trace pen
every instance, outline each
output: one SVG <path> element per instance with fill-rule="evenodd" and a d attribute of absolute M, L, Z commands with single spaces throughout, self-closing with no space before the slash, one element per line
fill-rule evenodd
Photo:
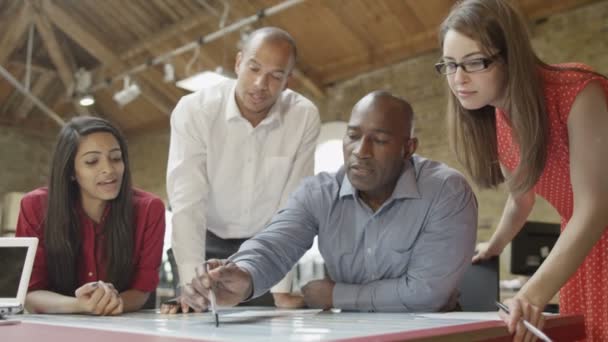
<path fill-rule="evenodd" d="M 209 292 L 209 297 L 211 309 L 211 311 L 215 319 L 215 323 L 216 327 L 219 327 L 219 319 L 216 306 L 216 298 L 214 293 L 212 289 L 210 287 Z M 204 274 L 207 274 L 207 268 L 208 264 L 206 262 L 203 264 Z M 199 276 L 198 271 L 198 269 L 195 269 L 196 273 L 197 273 L 197 277 Z"/>
<path fill-rule="evenodd" d="M 545 334 L 539 329 L 523 318 L 522 321 L 525 327 L 537 337 L 541 340 L 545 342 L 552 342 L 552 340 Z M 505 312 L 510 315 L 510 311 L 508 307 L 504 304 L 500 302 L 496 301 L 496 305 Z"/>

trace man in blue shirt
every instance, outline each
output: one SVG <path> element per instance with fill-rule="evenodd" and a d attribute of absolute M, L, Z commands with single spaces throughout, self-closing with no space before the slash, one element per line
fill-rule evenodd
<path fill-rule="evenodd" d="M 457 287 L 473 255 L 477 223 L 477 204 L 473 191 L 460 173 L 443 164 L 414 155 L 418 142 L 413 135 L 413 111 L 407 102 L 384 91 L 376 91 L 369 94 L 359 101 L 353 109 L 343 144 L 345 166 L 335 174 L 323 173 L 305 180 L 263 231 L 244 243 L 239 250 L 227 260 L 211 260 L 207 263 L 210 271 L 193 280 L 191 290 L 186 295 L 191 305 L 198 311 L 207 309 L 208 288 L 213 287 L 219 305 L 232 305 L 260 295 L 282 278 L 308 249 L 317 234 L 320 251 L 325 261 L 329 278 L 310 282 L 301 290 L 309 307 L 364 311 L 399 311 L 403 312 L 453 310 L 457 304 Z"/>

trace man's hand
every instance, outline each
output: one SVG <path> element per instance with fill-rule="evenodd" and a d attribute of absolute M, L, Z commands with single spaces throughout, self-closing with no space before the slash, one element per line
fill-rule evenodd
<path fill-rule="evenodd" d="M 183 301 L 181 295 L 177 297 L 176 296 L 175 300 L 171 300 L 167 302 L 161 304 L 160 311 L 161 314 L 171 314 L 184 313 L 188 313 L 192 310 L 186 303 L 184 299 Z M 184 287 L 180 286 L 178 292 L 178 293 L 182 293 L 184 291 Z M 190 284 L 185 285 L 190 287 Z"/>
<path fill-rule="evenodd" d="M 328 279 L 324 279 L 322 280 L 315 280 L 308 283 L 302 288 L 302 293 L 304 297 L 304 300 L 308 307 L 313 308 L 319 308 L 325 310 L 331 309 L 333 306 L 333 290 L 335 286 L 335 282 Z"/>
<path fill-rule="evenodd" d="M 282 309 L 295 309 L 305 307 L 304 297 L 301 295 L 293 293 L 272 293 L 274 301 L 276 307 Z"/>
<path fill-rule="evenodd" d="M 235 264 L 226 260 L 210 259 L 197 270 L 199 276 L 192 280 L 192 288 L 197 295 L 203 297 L 205 301 L 205 305 L 209 306 L 209 290 L 212 289 L 215 295 L 218 306 L 233 306 L 248 298 L 253 293 L 253 287 L 251 275 L 245 270 L 240 268 Z M 206 271 L 200 268 L 207 267 Z"/>

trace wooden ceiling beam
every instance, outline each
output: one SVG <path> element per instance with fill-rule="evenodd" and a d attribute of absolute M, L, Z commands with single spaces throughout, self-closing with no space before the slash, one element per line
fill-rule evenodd
<path fill-rule="evenodd" d="M 554 1 L 543 3 L 543 6 L 538 6 L 530 10 L 526 11 L 520 3 L 519 7 L 523 12 L 527 12 L 526 15 L 531 19 L 537 19 L 557 14 L 561 12 L 575 8 L 590 3 L 597 2 L 597 0 L 562 0 L 558 1 Z"/>
<path fill-rule="evenodd" d="M 330 21 L 337 23 L 345 28 L 353 39 L 366 49 L 373 50 L 375 44 L 374 40 L 370 35 L 370 34 L 361 23 L 360 17 L 357 16 L 344 11 L 344 4 L 333 1 L 324 1 L 319 3 L 319 5 L 325 7 L 331 16 L 332 17 Z"/>
<path fill-rule="evenodd" d="M 66 93 L 73 89 L 73 82 L 74 68 L 70 64 L 65 56 L 69 53 L 63 49 L 58 40 L 48 19 L 39 12 L 34 13 L 34 20 L 36 27 L 49 54 L 50 58 L 57 70 L 60 78 L 67 92 Z"/>
<path fill-rule="evenodd" d="M 55 71 L 53 68 L 38 64 L 32 63 L 30 63 L 30 67 L 32 71 L 38 72 L 41 73 L 49 72 L 53 72 Z M 22 61 L 10 60 L 8 63 L 9 67 L 17 67 L 21 69 L 19 70 L 25 70 L 26 68 L 26 63 Z"/>
<path fill-rule="evenodd" d="M 170 39 L 175 39 L 175 37 L 181 35 L 190 30 L 198 26 L 208 23 L 210 16 L 204 12 L 197 13 L 170 26 L 165 28 L 161 28 L 157 33 L 153 34 L 137 43 L 125 52 L 120 55 L 120 60 L 129 60 L 146 51 L 154 48 Z"/>
<path fill-rule="evenodd" d="M 382 67 L 427 52 L 437 49 L 436 30 L 428 30 L 428 31 L 410 36 L 407 40 L 403 40 L 390 45 L 382 46 L 374 55 L 377 57 L 370 61 L 369 54 L 355 55 L 334 63 L 324 65 L 321 72 L 322 74 L 327 75 L 322 81 L 323 84 L 328 84 L 355 76 L 358 74 L 370 71 L 376 68 Z"/>
<path fill-rule="evenodd" d="M 292 72 L 292 77 L 306 90 L 319 99 L 325 99 L 326 95 L 324 88 L 321 86 L 319 81 L 310 77 L 300 69 L 296 67 Z"/>
<path fill-rule="evenodd" d="M 41 74 L 37 79 L 34 84 L 31 90 L 32 94 L 42 101 L 41 97 L 52 83 L 57 80 L 57 74 L 53 72 L 47 72 Z M 18 120 L 24 120 L 31 112 L 35 105 L 30 99 L 23 97 L 22 102 L 16 107 L 15 114 Z"/>
<path fill-rule="evenodd" d="M 11 30 L 6 30 L 0 41 L 0 65 L 5 65 L 13 51 L 20 45 L 18 43 L 31 23 L 32 18 L 30 5 L 24 1 L 22 6 L 18 12 L 18 14 L 14 16 L 12 22 L 6 25 Z"/>
<path fill-rule="evenodd" d="M 0 117 L 5 116 L 11 113 L 14 108 L 16 108 L 17 104 L 21 99 L 22 93 L 11 85 L 10 93 L 2 102 L 0 110 Z M 24 78 L 25 72 L 25 67 L 24 65 L 9 71 L 16 80 L 20 80 Z"/>
<path fill-rule="evenodd" d="M 69 36 L 103 64 L 108 65 L 112 64 L 119 68 L 123 69 L 128 68 L 113 51 L 92 34 L 86 30 L 72 18 L 51 2 L 47 0 L 44 4 L 45 12 L 53 23 L 56 26 Z M 155 99 L 153 103 L 161 111 L 169 115 L 174 105 L 178 101 L 175 97 L 175 92 L 162 86 L 163 82 L 157 83 L 159 79 L 162 80 L 159 72 L 153 68 L 150 68 L 146 71 L 138 74 L 140 88 L 146 93 L 146 97 Z M 167 99 L 167 95 L 173 95 L 171 99 Z"/>

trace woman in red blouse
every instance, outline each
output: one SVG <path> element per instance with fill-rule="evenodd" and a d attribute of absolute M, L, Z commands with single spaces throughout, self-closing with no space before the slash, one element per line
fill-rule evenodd
<path fill-rule="evenodd" d="M 121 133 L 106 120 L 93 117 L 77 117 L 68 122 L 59 133 L 50 170 L 50 180 L 48 188 L 39 188 L 27 194 L 22 200 L 16 235 L 40 238 L 26 301 L 28 311 L 36 313 L 82 313 L 98 315 L 115 315 L 140 309 L 158 283 L 165 225 L 164 217 L 165 213 L 163 202 L 154 195 L 132 188 L 126 142 Z"/>
<path fill-rule="evenodd" d="M 553 205 L 562 218 L 562 232 L 555 246 L 540 268 L 509 303 L 511 315 L 502 315 L 517 340 L 531 340 L 534 336 L 519 322 L 522 317 L 542 328 L 543 323 L 542 309 L 560 288 L 560 312 L 584 314 L 587 340 L 608 341 L 608 223 L 608 179 L 605 175 L 608 167 L 608 79 L 580 64 L 548 65 L 539 59 L 532 48 L 524 19 L 507 0 L 463 0 L 456 5 L 441 25 L 440 32 L 442 59 L 436 66 L 438 72 L 446 76 L 450 90 L 448 115 L 451 139 L 458 157 L 480 187 L 496 187 L 505 181 L 509 196 L 500 221 L 487 249 L 479 251 L 472 261 L 497 256 L 521 229 L 533 207 L 536 193 Z"/>

